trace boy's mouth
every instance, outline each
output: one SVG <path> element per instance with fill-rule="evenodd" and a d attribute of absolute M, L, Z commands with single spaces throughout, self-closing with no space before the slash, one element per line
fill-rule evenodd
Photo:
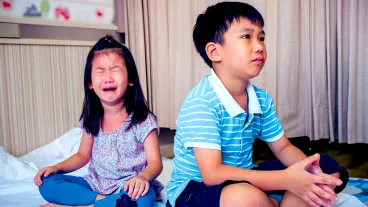
<path fill-rule="evenodd" d="M 263 64 L 264 62 L 264 58 L 263 57 L 259 57 L 254 59 L 250 62 L 254 62 L 259 64 Z"/>

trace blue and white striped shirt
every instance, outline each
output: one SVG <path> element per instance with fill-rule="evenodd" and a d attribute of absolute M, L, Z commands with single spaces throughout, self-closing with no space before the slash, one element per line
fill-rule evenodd
<path fill-rule="evenodd" d="M 249 112 L 247 124 L 245 123 L 247 114 L 232 97 L 213 70 L 210 75 L 203 78 L 197 86 L 193 88 L 187 96 L 182 106 L 176 123 L 177 129 L 174 141 L 174 149 L 173 170 L 170 182 L 166 186 L 169 202 L 174 207 L 176 200 L 191 179 L 198 182 L 203 182 L 194 156 L 193 147 L 220 150 L 222 155 L 222 160 L 223 164 L 249 169 L 254 166 L 252 158 L 252 148 L 255 138 L 259 138 L 267 142 L 272 142 L 281 138 L 284 133 L 279 119 L 276 113 L 272 97 L 266 92 L 249 84 L 246 89 L 249 97 Z"/>

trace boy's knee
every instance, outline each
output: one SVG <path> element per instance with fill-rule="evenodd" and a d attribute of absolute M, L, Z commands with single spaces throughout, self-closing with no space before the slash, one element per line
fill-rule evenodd
<path fill-rule="evenodd" d="M 334 174 L 339 173 L 346 170 L 345 168 L 340 166 L 340 165 L 335 159 L 330 156 L 326 154 L 321 154 L 320 161 L 320 166 L 323 172 L 327 174 Z"/>
<path fill-rule="evenodd" d="M 221 193 L 220 204 L 221 207 L 233 206 L 250 207 L 267 207 L 272 205 L 269 199 L 265 193 L 253 186 L 249 184 L 244 183 L 240 183 L 238 184 L 234 184 L 224 187 L 224 188 Z"/>
<path fill-rule="evenodd" d="M 329 174 L 332 176 L 338 178 L 340 178 L 340 172 L 336 172 L 338 173 Z M 338 186 L 332 185 L 328 185 L 331 189 L 335 190 Z"/>
<path fill-rule="evenodd" d="M 320 166 L 323 172 L 327 174 L 329 174 L 335 177 L 340 178 L 343 182 L 343 184 L 335 188 L 335 192 L 338 193 L 342 191 L 345 187 L 348 181 L 349 177 L 348 171 L 338 163 L 335 159 L 328 155 L 324 154 L 322 154 L 320 160 Z"/>

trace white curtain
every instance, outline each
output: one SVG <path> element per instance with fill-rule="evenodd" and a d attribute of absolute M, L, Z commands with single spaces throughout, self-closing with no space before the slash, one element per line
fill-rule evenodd
<path fill-rule="evenodd" d="M 86 57 L 90 49 L 90 46 L 60 46 L 38 45 L 23 45 L 1 44 L 0 47 L 0 146 L 4 147 L 8 152 L 16 156 L 21 156 L 36 148 L 46 144 L 52 141 L 74 127 L 78 126 L 78 120 L 82 109 L 83 93 L 83 76 Z"/>
<path fill-rule="evenodd" d="M 152 77 L 151 72 L 151 58 L 152 56 L 150 52 L 151 47 L 150 45 L 148 17 L 148 10 L 147 1 L 124 1 L 124 12 L 126 21 L 125 24 L 126 26 L 125 31 L 130 34 L 127 38 L 125 43 L 132 53 L 135 60 L 140 79 L 141 85 L 144 93 L 151 108 L 152 108 L 152 93 L 148 93 L 149 88 L 152 88 L 151 77 Z M 133 9 L 126 9 L 128 8 L 135 8 Z"/>
<path fill-rule="evenodd" d="M 260 76 L 254 79 L 253 83 L 269 92 L 274 98 L 279 116 L 283 124 L 284 129 L 289 137 L 308 136 L 313 140 L 328 138 L 333 141 L 337 138 L 339 142 L 358 143 L 368 143 L 368 111 L 365 107 L 368 103 L 368 96 L 364 92 L 364 86 L 368 81 L 368 72 L 364 72 L 368 66 L 368 41 L 365 35 L 368 31 L 368 0 L 250 0 L 246 2 L 259 9 L 265 20 L 266 43 L 268 50 L 268 60 Z M 137 62 L 139 68 L 141 80 L 145 86 L 150 105 L 157 116 L 161 127 L 175 128 L 175 121 L 181 105 L 187 93 L 209 70 L 195 50 L 192 39 L 192 29 L 198 14 L 204 12 L 206 7 L 221 1 L 215 0 L 157 0 L 153 1 L 145 0 L 126 0 L 127 42 Z"/>
<path fill-rule="evenodd" d="M 365 88 L 368 83 L 368 42 L 367 38 L 368 28 L 368 1 L 362 0 L 358 0 L 346 1 L 338 0 L 336 6 L 337 20 L 337 49 L 334 51 L 337 56 L 335 61 L 336 77 L 337 82 L 335 91 L 336 95 L 335 101 L 336 115 L 334 122 L 336 125 L 336 135 L 340 142 L 354 143 L 359 142 L 368 143 L 368 96 Z"/>

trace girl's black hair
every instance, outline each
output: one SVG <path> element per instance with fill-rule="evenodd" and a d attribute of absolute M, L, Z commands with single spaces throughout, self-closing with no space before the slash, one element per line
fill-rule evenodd
<path fill-rule="evenodd" d="M 80 118 L 82 125 L 86 132 L 94 136 L 97 136 L 99 132 L 104 112 L 101 102 L 99 98 L 94 91 L 95 90 L 89 88 L 91 81 L 92 62 L 96 52 L 106 50 L 117 51 L 121 50 L 121 54 L 126 66 L 128 74 L 128 82 L 133 84 L 133 86 L 128 86 L 124 96 L 124 104 L 129 115 L 133 113 L 128 129 L 145 120 L 149 113 L 153 113 L 149 109 L 147 103 L 143 94 L 138 75 L 138 72 L 132 55 L 128 48 L 121 44 L 112 37 L 111 36 L 107 36 L 100 39 L 91 49 L 87 57 L 84 75 L 84 86 L 85 96 L 83 104 L 83 109 Z"/>

